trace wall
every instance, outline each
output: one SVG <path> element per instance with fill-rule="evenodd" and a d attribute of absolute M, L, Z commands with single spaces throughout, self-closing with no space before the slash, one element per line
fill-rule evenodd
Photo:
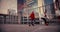
<path fill-rule="evenodd" d="M 8 14 L 8 9 L 14 9 L 17 13 L 17 0 L 1 0 L 1 1 L 0 5 L 1 3 L 0 9 L 0 13 L 3 14 Z"/>

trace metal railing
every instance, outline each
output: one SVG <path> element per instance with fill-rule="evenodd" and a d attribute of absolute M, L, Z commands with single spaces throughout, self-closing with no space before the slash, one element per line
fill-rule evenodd
<path fill-rule="evenodd" d="M 18 22 L 18 16 L 14 16 L 12 15 L 10 16 L 11 15 L 4 17 L 5 16 L 0 17 L 0 24 L 17 24 Z"/>

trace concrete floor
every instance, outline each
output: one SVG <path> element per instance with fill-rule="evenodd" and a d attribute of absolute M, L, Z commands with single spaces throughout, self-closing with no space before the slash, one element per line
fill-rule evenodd
<path fill-rule="evenodd" d="M 0 32 L 60 32 L 60 26 L 58 25 L 48 25 L 50 26 L 40 25 L 30 26 L 23 24 L 25 25 L 21 24 L 0 24 Z"/>

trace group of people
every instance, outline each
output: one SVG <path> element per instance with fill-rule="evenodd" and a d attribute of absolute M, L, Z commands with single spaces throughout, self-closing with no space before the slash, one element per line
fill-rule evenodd
<path fill-rule="evenodd" d="M 30 25 L 34 26 L 35 20 L 35 16 L 34 12 L 32 12 L 29 17 L 31 21 L 29 22 L 29 26 L 32 26 Z M 48 25 L 48 21 L 47 23 L 46 19 L 42 18 L 40 18 L 44 20 L 45 25 Z"/>

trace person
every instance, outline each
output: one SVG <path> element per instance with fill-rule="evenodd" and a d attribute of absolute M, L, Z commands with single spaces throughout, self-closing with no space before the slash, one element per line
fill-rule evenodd
<path fill-rule="evenodd" d="M 35 18 L 34 10 L 30 15 L 29 17 L 31 21 L 29 22 L 29 26 L 32 26 L 30 25 L 34 26 L 34 22 Z"/>

